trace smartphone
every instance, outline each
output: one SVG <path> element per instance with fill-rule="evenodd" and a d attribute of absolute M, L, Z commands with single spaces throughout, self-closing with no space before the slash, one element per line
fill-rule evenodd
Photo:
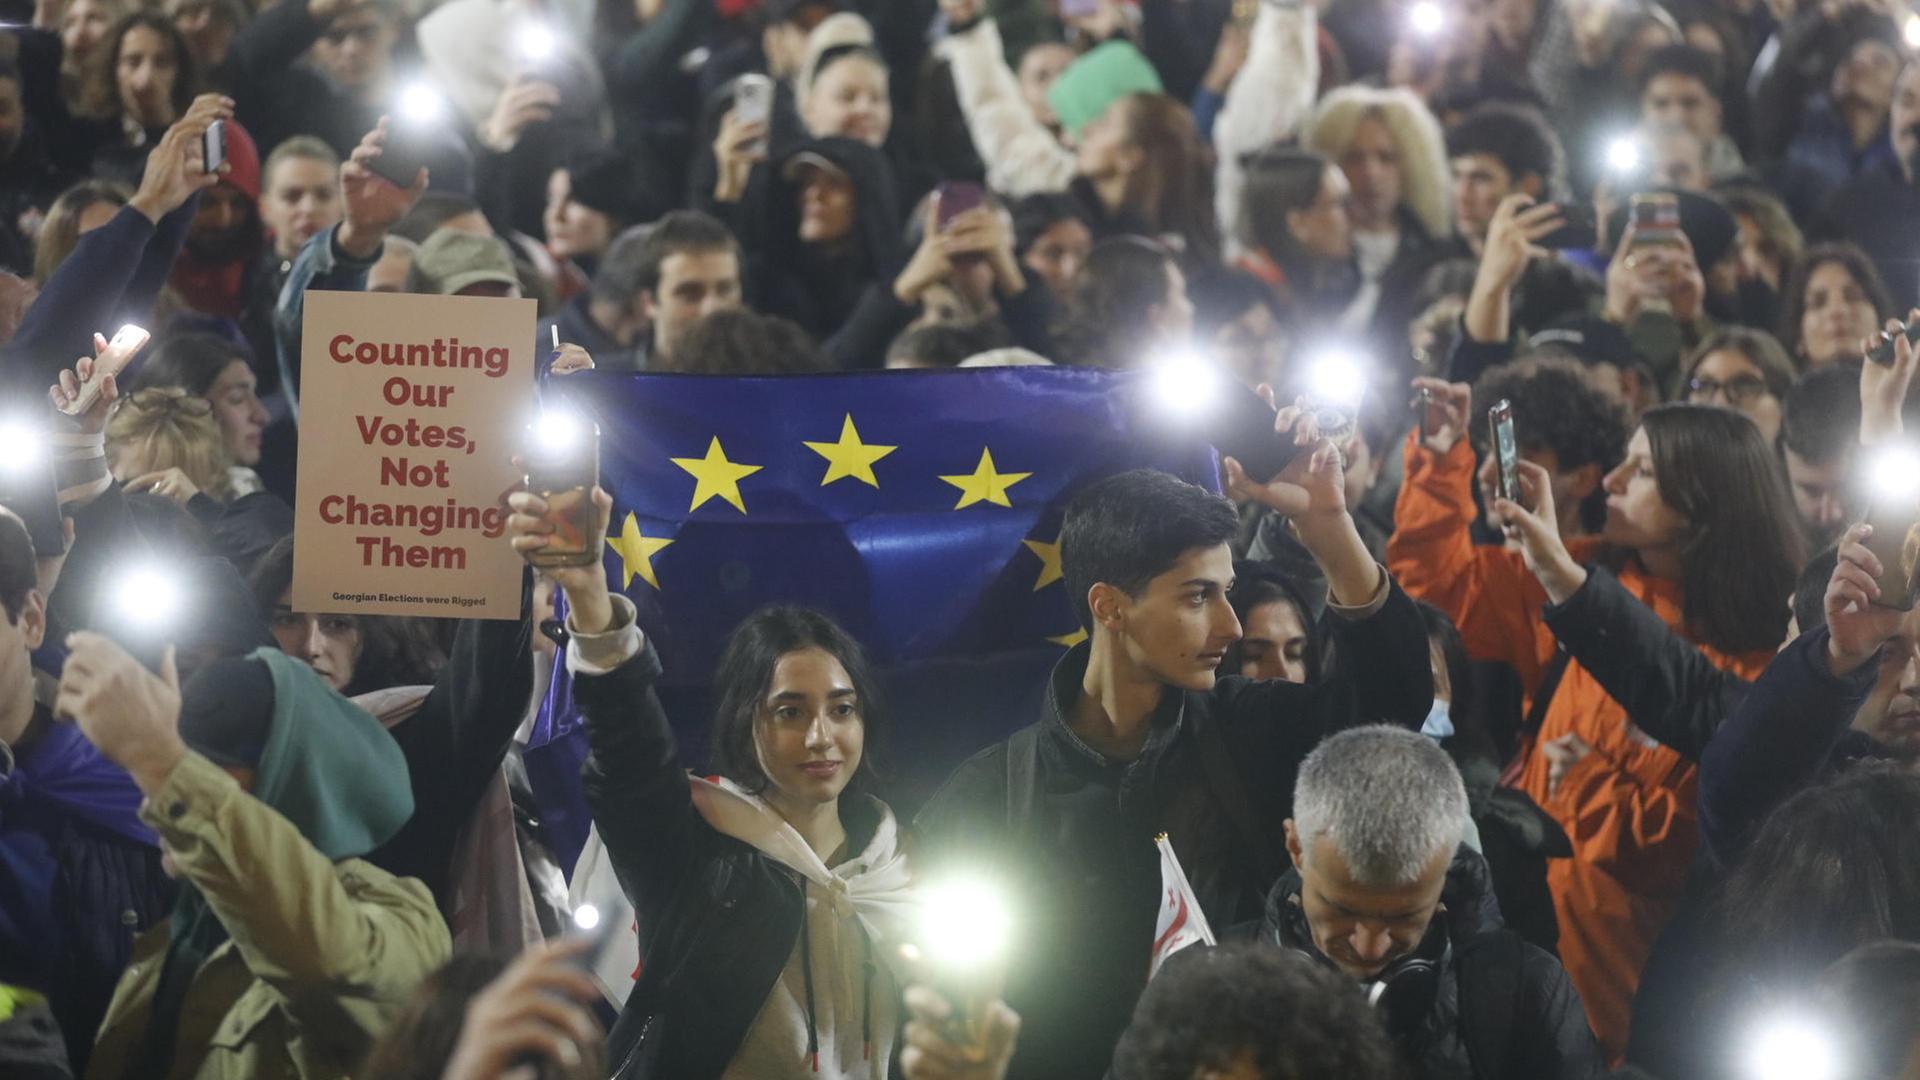
<path fill-rule="evenodd" d="M 555 528 L 546 546 L 528 555 L 528 562 L 536 567 L 585 566 L 601 561 L 604 543 L 598 527 L 598 512 L 591 495 L 598 480 L 600 432 L 596 424 L 580 418 L 566 430 L 550 422 L 532 424 L 528 429 L 523 456 L 527 470 L 524 477 L 528 489 L 548 502 L 547 521 Z"/>
<path fill-rule="evenodd" d="M 1866 360 L 1884 367 L 1890 367 L 1894 363 L 1896 334 L 1882 330 L 1879 343 L 1865 353 Z M 1920 345 L 1920 321 L 1902 324 L 1902 332 L 1910 343 Z"/>
<path fill-rule="evenodd" d="M 1497 461 L 1499 497 L 1514 502 L 1519 502 L 1518 462 L 1519 458 L 1510 402 L 1504 399 L 1493 405 L 1488 414 L 1493 446 Z"/>
<path fill-rule="evenodd" d="M 1059 0 L 1059 18 L 1066 19 L 1089 17 L 1097 14 L 1100 9 L 1100 0 Z"/>
<path fill-rule="evenodd" d="M 202 135 L 203 171 L 210 174 L 218 172 L 227 160 L 226 131 L 226 121 L 215 119 Z"/>
<path fill-rule="evenodd" d="M 1417 390 L 1413 406 L 1417 414 L 1420 438 L 1424 440 L 1433 438 L 1437 433 L 1444 420 L 1437 397 L 1431 389 L 1422 387 Z"/>
<path fill-rule="evenodd" d="M 734 111 L 737 122 L 744 123 L 770 124 L 775 94 L 774 82 L 768 76 L 756 73 L 749 73 L 739 77 L 736 81 L 734 93 Z M 764 137 L 749 149 L 755 153 L 765 153 L 767 148 Z"/>
<path fill-rule="evenodd" d="M 98 398 L 104 379 L 109 375 L 118 375 L 151 338 L 148 331 L 136 325 L 126 324 L 118 330 L 103 352 L 94 359 L 91 376 L 80 386 L 77 396 L 64 411 L 69 415 L 78 415 L 87 411 Z"/>
<path fill-rule="evenodd" d="M 1681 237 L 1681 221 L 1677 196 L 1670 192 L 1644 192 L 1631 196 L 1629 215 L 1635 246 L 1660 245 L 1678 245 Z"/>
<path fill-rule="evenodd" d="M 1561 203 L 1559 207 L 1563 225 L 1539 240 L 1541 246 L 1549 250 L 1594 250 L 1598 244 L 1597 226 L 1593 209 L 1590 205 L 1578 203 Z"/>
<path fill-rule="evenodd" d="M 954 220 L 962 215 L 985 205 L 986 195 L 983 187 L 979 184 L 967 181 L 942 182 L 937 189 L 937 222 L 939 230 L 944 232 Z"/>
<path fill-rule="evenodd" d="M 410 188 L 416 180 L 420 169 L 427 166 L 427 142 L 424 131 L 416 123 L 403 121 L 392 124 L 380 153 L 367 164 L 371 170 L 402 189 Z"/>
<path fill-rule="evenodd" d="M 1915 604 L 1913 558 L 1908 553 L 1910 531 L 1920 520 L 1920 507 L 1909 504 L 1877 502 L 1868 512 L 1865 522 L 1873 526 L 1872 533 L 1863 543 L 1879 559 L 1884 571 L 1876 581 L 1880 589 L 1880 597 L 1875 606 L 1904 611 L 1912 609 Z"/>

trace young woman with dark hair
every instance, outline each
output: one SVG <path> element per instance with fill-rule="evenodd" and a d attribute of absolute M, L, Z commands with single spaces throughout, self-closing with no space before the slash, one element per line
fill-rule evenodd
<path fill-rule="evenodd" d="M 1295 148 L 1271 148 L 1245 164 L 1245 192 L 1237 236 L 1246 253 L 1242 264 L 1273 287 L 1297 324 L 1333 326 L 1359 290 L 1360 280 L 1353 258 L 1352 231 L 1347 209 L 1350 186 L 1343 171 L 1321 154 Z"/>
<path fill-rule="evenodd" d="M 168 338 L 142 360 L 131 386 L 134 391 L 155 387 L 175 387 L 210 403 L 232 463 L 249 471 L 260 462 L 262 438 L 269 417 L 256 392 L 257 385 L 247 348 L 213 332 L 192 332 Z M 257 490 L 259 481 L 255 477 L 249 490 Z"/>
<path fill-rule="evenodd" d="M 1882 279 L 1870 258 L 1852 243 L 1835 243 L 1811 246 L 1794 266 L 1782 298 L 1782 315 L 1777 337 L 1804 368 L 1859 359 L 1859 341 L 1874 335 L 1895 310 Z"/>
<path fill-rule="evenodd" d="M 1315 684 L 1322 674 L 1323 648 L 1316 631 L 1312 608 L 1298 584 L 1264 564 L 1242 560 L 1235 563 L 1235 582 L 1228 597 L 1242 628 L 1242 636 L 1229 646 L 1219 665 L 1219 672 L 1255 679 L 1277 679 L 1300 684 Z"/>
<path fill-rule="evenodd" d="M 1474 457 L 1463 435 L 1474 417 L 1469 387 L 1424 378 L 1414 384 L 1435 394 L 1447 419 L 1430 438 L 1411 437 L 1388 562 L 1411 594 L 1434 603 L 1455 620 L 1473 659 L 1504 661 L 1518 672 L 1539 722 L 1509 769 L 1516 785 L 1561 824 L 1575 844 L 1575 858 L 1551 861 L 1547 875 L 1561 931 L 1560 951 L 1603 1044 L 1615 1059 L 1624 1051 L 1632 994 L 1652 941 L 1679 896 L 1698 841 L 1697 766 L 1687 755 L 1641 731 L 1581 659 L 1586 650 L 1626 648 L 1626 644 L 1587 640 L 1555 618 L 1560 611 L 1601 594 L 1643 604 L 1721 669 L 1751 679 L 1766 666 L 1783 635 L 1803 545 L 1772 447 L 1746 417 L 1730 410 L 1687 404 L 1650 409 L 1627 446 L 1627 459 L 1606 477 L 1607 521 L 1598 540 L 1561 542 L 1547 471 L 1525 460 L 1519 464 L 1519 500 L 1492 500 L 1520 550 L 1472 545 Z M 1490 464 L 1482 485 L 1495 482 Z"/>
<path fill-rule="evenodd" d="M 632 602 L 610 594 L 599 564 L 549 571 L 566 595 L 574 698 L 586 717 L 590 754 L 582 773 L 594 824 L 637 916 L 645 964 L 611 1036 L 609 1060 L 618 1075 L 642 1077 L 885 1076 L 903 1016 L 892 948 L 913 900 L 912 879 L 893 812 L 870 793 L 876 753 L 885 741 L 887 719 L 862 648 L 824 614 L 792 607 L 765 607 L 735 629 L 716 667 L 711 742 L 714 777 L 690 777 L 654 688 L 662 667 L 638 627 Z M 517 492 L 507 528 L 516 551 L 537 552 L 552 530 L 539 497 Z M 603 528 L 612 498 L 595 490 Z"/>
<path fill-rule="evenodd" d="M 166 130 L 186 113 L 197 93 L 199 77 L 190 48 L 173 22 L 160 14 L 142 11 L 123 18 L 109 34 L 82 90 L 95 141 L 90 172 L 95 177 L 133 184 L 140 180 L 147 155 Z"/>

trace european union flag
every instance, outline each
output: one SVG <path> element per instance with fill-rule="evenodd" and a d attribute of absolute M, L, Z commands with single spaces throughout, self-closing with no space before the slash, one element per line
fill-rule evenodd
<path fill-rule="evenodd" d="M 1058 533 L 1065 504 L 1086 483 L 1129 468 L 1154 467 L 1218 490 L 1214 451 L 1192 433 L 1160 421 L 1140 375 L 1095 369 L 1027 367 L 955 371 L 732 378 L 663 374 L 581 374 L 548 381 L 545 392 L 594 419 L 600 427 L 602 484 L 614 498 L 605 563 L 610 585 L 632 599 L 665 667 L 661 690 L 693 763 L 707 721 L 705 690 L 730 632 L 755 609 L 774 603 L 805 605 L 829 613 L 862 642 L 886 677 L 896 737 L 895 772 L 934 782 L 968 753 L 1031 721 L 1046 672 L 1065 648 L 1083 638 L 1061 578 Z M 575 723 L 561 670 L 535 743 L 564 735 Z"/>

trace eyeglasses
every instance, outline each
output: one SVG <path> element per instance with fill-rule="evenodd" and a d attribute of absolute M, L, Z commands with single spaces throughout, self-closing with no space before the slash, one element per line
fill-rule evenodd
<path fill-rule="evenodd" d="M 1709 400 L 1718 395 L 1723 395 L 1728 402 L 1736 406 L 1744 406 L 1752 403 L 1769 391 L 1764 379 L 1751 375 L 1743 375 L 1724 382 L 1704 377 L 1690 378 L 1688 385 L 1690 400 L 1696 402 Z"/>

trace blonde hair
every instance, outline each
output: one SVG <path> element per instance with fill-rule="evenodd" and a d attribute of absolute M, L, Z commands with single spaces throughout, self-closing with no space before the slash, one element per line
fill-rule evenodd
<path fill-rule="evenodd" d="M 115 407 L 104 434 L 110 462 L 125 454 L 141 462 L 142 474 L 178 467 L 196 487 L 213 498 L 226 502 L 232 495 L 228 454 L 209 402 L 178 387 L 152 387 L 125 398 Z"/>
<path fill-rule="evenodd" d="M 1323 98 L 1307 128 L 1304 144 L 1338 163 L 1351 146 L 1362 119 L 1373 118 L 1380 120 L 1399 150 L 1402 177 L 1401 200 L 1433 238 L 1445 238 L 1450 232 L 1450 206 L 1447 161 L 1443 134 L 1437 119 L 1415 94 L 1403 88 L 1385 89 L 1353 85 L 1338 87 Z"/>

